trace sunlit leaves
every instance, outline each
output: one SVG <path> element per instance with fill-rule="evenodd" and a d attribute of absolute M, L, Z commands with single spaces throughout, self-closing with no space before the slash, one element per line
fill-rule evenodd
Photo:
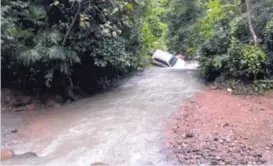
<path fill-rule="evenodd" d="M 87 21 L 89 21 L 89 17 L 83 14 L 80 14 L 80 26 L 84 28 L 86 28 L 90 27 L 90 23 Z"/>

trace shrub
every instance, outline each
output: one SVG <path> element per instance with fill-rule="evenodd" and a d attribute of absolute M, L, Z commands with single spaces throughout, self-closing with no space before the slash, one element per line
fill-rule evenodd
<path fill-rule="evenodd" d="M 61 93 L 71 97 L 76 88 L 90 93 L 106 85 L 110 85 L 115 81 L 117 77 L 139 68 L 142 59 L 141 52 L 142 48 L 141 29 L 141 20 L 142 16 L 141 12 L 144 7 L 142 3 L 118 1 L 117 2 L 97 0 L 93 1 L 81 0 L 62 0 L 38 1 L 4 0 L 0 2 L 2 6 L 1 10 L 2 22 L 1 20 L 2 63 L 2 86 L 7 87 L 14 87 L 27 90 L 33 92 L 48 92 Z"/>

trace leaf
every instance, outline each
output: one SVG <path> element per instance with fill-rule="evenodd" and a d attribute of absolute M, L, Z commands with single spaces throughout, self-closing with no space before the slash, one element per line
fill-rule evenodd
<path fill-rule="evenodd" d="M 114 8 L 112 12 L 112 14 L 114 14 L 118 12 L 120 10 L 118 8 Z"/>
<path fill-rule="evenodd" d="M 60 60 L 64 61 L 66 59 L 65 54 L 63 47 L 59 46 L 51 46 L 53 47 L 48 47 L 46 50 L 46 55 L 47 55 L 49 59 Z"/>
<path fill-rule="evenodd" d="M 47 15 L 46 11 L 43 7 L 39 6 L 32 6 L 34 5 L 30 6 L 28 12 L 25 12 L 21 14 L 26 17 L 25 18 L 25 19 L 30 21 L 38 25 L 41 25 L 45 23 L 42 21 L 41 20 L 47 17 Z"/>
<path fill-rule="evenodd" d="M 133 5 L 129 3 L 129 4 L 126 5 L 126 8 L 129 10 L 134 10 L 134 6 Z"/>
<path fill-rule="evenodd" d="M 41 59 L 43 54 L 42 53 L 37 47 L 33 47 L 35 48 L 28 48 L 24 50 L 20 53 L 20 58 L 26 66 L 31 65 L 31 64 L 36 62 Z"/>
<path fill-rule="evenodd" d="M 34 40 L 38 43 L 45 43 L 49 42 L 53 44 L 60 44 L 58 43 L 62 41 L 62 36 L 60 32 L 56 30 L 52 30 L 50 31 L 42 31 L 37 34 Z"/>
<path fill-rule="evenodd" d="M 117 32 L 115 31 L 113 31 L 112 34 L 115 38 L 117 36 Z"/>
<path fill-rule="evenodd" d="M 67 52 L 66 50 L 67 58 L 68 59 L 72 62 L 70 63 L 81 63 L 81 60 L 77 53 L 77 52 L 69 50 Z"/>
<path fill-rule="evenodd" d="M 50 6 L 54 6 L 52 5 L 56 6 L 60 4 L 61 3 L 57 0 L 54 1 L 54 2 L 50 4 Z"/>

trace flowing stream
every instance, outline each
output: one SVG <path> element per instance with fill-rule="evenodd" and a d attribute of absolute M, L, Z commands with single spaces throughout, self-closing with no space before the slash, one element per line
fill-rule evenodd
<path fill-rule="evenodd" d="M 33 158 L 8 159 L 1 164 L 23 164 L 28 165 L 32 164 L 51 165 L 73 165 L 86 166 L 92 163 L 102 161 L 114 165 L 159 165 L 174 164 L 166 156 L 164 151 L 161 146 L 162 138 L 162 130 L 172 112 L 176 111 L 182 106 L 184 101 L 189 98 L 195 93 L 200 91 L 202 87 L 201 81 L 198 78 L 198 72 L 195 70 L 163 68 L 150 68 L 141 73 L 137 73 L 121 81 L 120 86 L 112 90 L 69 104 L 57 109 L 45 110 L 39 110 L 31 113 L 27 112 L 6 113 L 2 113 L 1 117 L 2 121 L 2 147 L 7 147 L 13 149 L 16 153 L 33 152 L 37 153 L 39 157 Z M 13 129 L 18 131 L 14 134 L 8 132 Z"/>

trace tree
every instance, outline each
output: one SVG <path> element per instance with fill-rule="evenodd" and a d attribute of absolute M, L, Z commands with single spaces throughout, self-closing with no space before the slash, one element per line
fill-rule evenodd
<path fill-rule="evenodd" d="M 199 23 L 197 19 L 198 19 L 201 14 L 201 11 L 199 7 L 199 1 L 197 0 L 193 0 L 189 1 L 185 0 L 170 0 L 168 4 L 168 11 L 166 16 L 165 19 L 168 24 L 168 44 L 167 42 L 168 47 L 171 52 L 180 53 L 181 53 L 192 56 L 196 50 L 199 48 L 196 45 L 202 41 L 202 39 L 200 40 L 198 32 L 199 30 Z"/>
<path fill-rule="evenodd" d="M 93 0 L 52 0 L 48 1 L 42 0 L 32 1 L 10 0 L 11 1 L 4 0 L 0 2 L 2 6 L 1 10 L 2 22 L 1 20 L 2 61 L 2 86 L 18 88 L 40 93 L 51 92 L 63 94 L 73 99 L 73 93 L 78 89 L 85 92 L 90 92 L 114 83 L 116 78 L 131 71 L 142 67 L 142 60 L 141 51 L 143 48 L 141 36 L 141 21 L 143 17 L 142 12 L 144 8 L 143 4 L 137 1 Z"/>
<path fill-rule="evenodd" d="M 249 28 L 253 38 L 255 46 L 257 46 L 258 42 L 257 40 L 257 36 L 253 27 L 251 17 L 250 1 L 251 0 L 246 0 L 245 3 L 246 3 L 247 15 Z"/>

